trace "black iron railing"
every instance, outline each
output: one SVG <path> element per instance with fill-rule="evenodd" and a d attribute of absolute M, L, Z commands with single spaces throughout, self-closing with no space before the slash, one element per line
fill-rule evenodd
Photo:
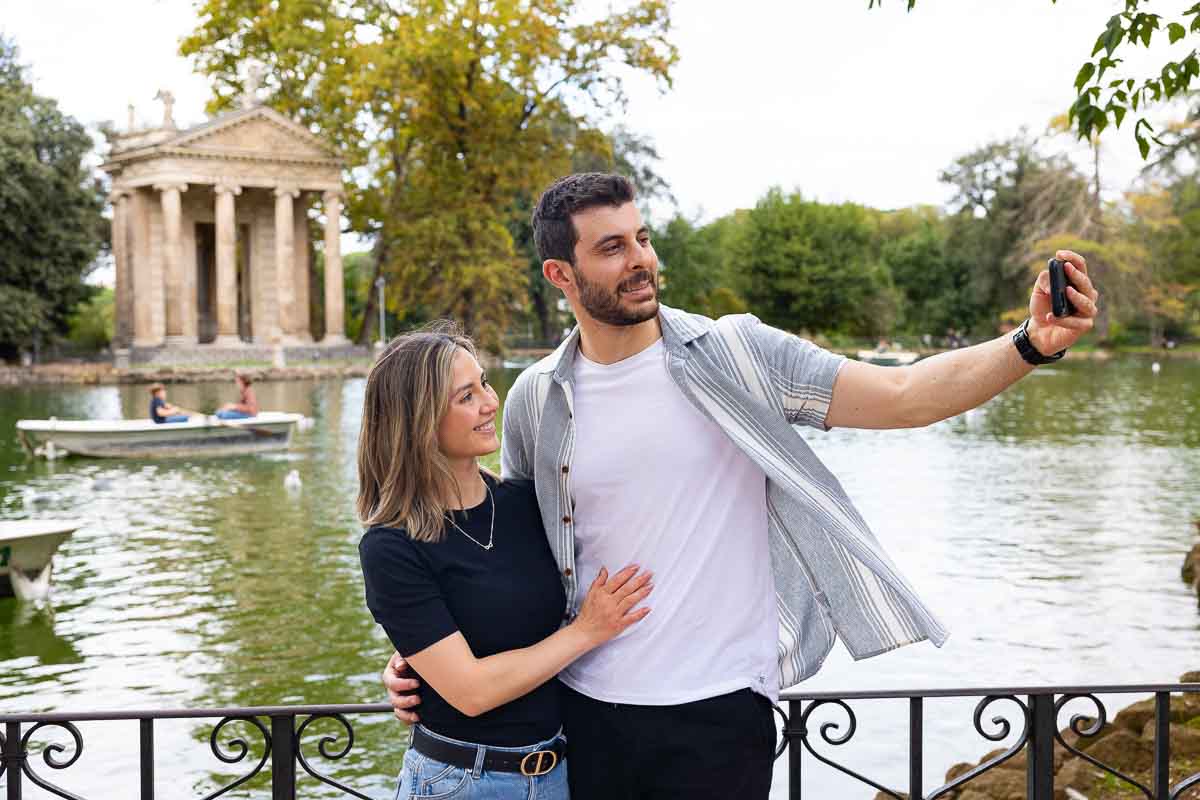
<path fill-rule="evenodd" d="M 950 795 L 975 779 L 1024 753 L 1028 800 L 1052 800 L 1055 796 L 1055 744 L 1149 800 L 1180 800 L 1188 790 L 1200 784 L 1200 772 L 1171 784 L 1170 710 L 1173 693 L 1200 693 L 1200 684 L 1163 684 L 1135 686 L 1039 687 L 827 693 L 785 692 L 787 708 L 780 751 L 790 742 L 788 771 L 791 798 L 801 798 L 801 777 L 806 763 L 817 762 L 891 798 L 922 798 L 932 800 Z M 1019 733 L 1007 748 L 943 785 L 927 791 L 923 780 L 924 764 L 925 701 L 934 698 L 978 698 L 973 715 L 974 731 L 989 743 L 1007 742 L 1019 725 Z M 852 704 L 889 699 L 905 699 L 908 703 L 908 785 L 901 791 L 853 770 L 831 756 L 829 750 L 848 744 L 857 733 L 858 721 Z M 1148 784 L 1089 755 L 1082 743 L 1105 734 L 1110 713 L 1099 695 L 1143 694 L 1154 697 L 1153 775 Z M 811 730 L 814 711 L 829 709 L 841 717 Z M 1062 729 L 1059 719 L 1068 703 L 1077 712 L 1081 703 L 1087 714 L 1073 713 Z M 1003 706 L 1008 716 L 996 713 Z"/>
<path fill-rule="evenodd" d="M 1139 686 L 1042 687 L 825 693 L 788 692 L 783 696 L 783 734 L 778 753 L 788 752 L 790 797 L 802 798 L 802 771 L 819 763 L 891 798 L 944 798 L 987 772 L 1024 753 L 1028 800 L 1054 800 L 1054 750 L 1057 745 L 1150 800 L 1181 800 L 1189 789 L 1200 786 L 1200 772 L 1172 783 L 1170 731 L 1172 693 L 1200 693 L 1200 684 L 1164 684 Z M 155 721 L 185 719 L 216 719 L 208 738 L 213 755 L 223 763 L 245 769 L 239 777 L 204 794 L 202 800 L 215 800 L 269 770 L 272 800 L 295 800 L 298 770 L 350 797 L 370 800 L 369 796 L 326 775 L 314 766 L 308 727 L 319 720 L 330 720 L 340 726 L 341 734 L 319 736 L 315 756 L 326 763 L 353 757 L 355 734 L 348 716 L 390 714 L 387 704 L 290 706 L 145 711 L 0 715 L 0 775 L 6 790 L 3 800 L 22 800 L 26 782 L 64 800 L 87 800 L 47 780 L 47 770 L 68 771 L 82 756 L 85 744 L 76 722 L 136 720 L 139 724 L 138 781 L 140 800 L 155 799 Z M 923 780 L 925 763 L 925 702 L 937 698 L 977 698 L 973 718 L 974 731 L 985 741 L 993 744 L 1013 740 L 1004 750 L 945 784 L 926 792 Z M 908 786 L 894 789 L 839 762 L 830 751 L 849 743 L 859 730 L 855 706 L 899 698 L 908 702 Z M 1151 695 L 1154 700 L 1153 775 L 1147 783 L 1089 755 L 1082 743 L 1104 734 L 1109 712 L 1100 695 Z M 50 743 L 40 747 L 40 766 L 30 750 L 39 746 L 38 733 L 53 728 L 70 735 L 73 745 Z M 258 741 L 251 741 L 227 728 L 236 722 L 249 727 Z M 1060 730 L 1060 718 L 1069 704 L 1075 712 Z M 817 725 L 814 712 L 819 720 L 832 711 L 838 718 Z M 128 796 L 134 796 L 131 776 Z"/>
<path fill-rule="evenodd" d="M 345 796 L 369 800 L 373 798 L 324 774 L 314 766 L 312 752 L 306 749 L 305 731 L 314 721 L 331 720 L 341 726 L 342 735 L 323 735 L 316 741 L 316 755 L 321 760 L 336 761 L 350 756 L 356 738 L 348 715 L 391 714 L 391 707 L 385 704 L 280 706 L 112 712 L 0 715 L 0 779 L 6 780 L 6 800 L 23 800 L 23 786 L 26 781 L 63 800 L 87 800 L 49 781 L 35 764 L 30 745 L 36 745 L 38 732 L 55 728 L 70 735 L 73 748 L 54 743 L 43 746 L 40 759 L 49 770 L 67 770 L 79 760 L 86 746 L 76 723 L 100 721 L 139 721 L 138 782 L 140 800 L 155 799 L 155 721 L 185 719 L 217 719 L 208 737 L 213 755 L 224 764 L 244 767 L 243 774 L 203 795 L 201 800 L 212 800 L 228 793 L 269 769 L 272 800 L 295 800 L 298 767 L 318 781 L 340 790 Z M 257 733 L 258 741 L 252 741 L 227 729 L 233 723 L 241 723 Z M 131 775 L 128 797 L 133 797 L 133 779 Z"/>

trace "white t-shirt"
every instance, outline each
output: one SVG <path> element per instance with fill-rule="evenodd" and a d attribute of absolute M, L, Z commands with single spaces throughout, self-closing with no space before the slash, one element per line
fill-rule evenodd
<path fill-rule="evenodd" d="M 748 687 L 774 700 L 778 693 L 776 656 L 778 625 L 768 540 L 765 473 L 684 397 L 668 373 L 662 340 L 640 353 L 613 365 L 598 365 L 579 354 L 574 366 L 573 398 L 576 439 L 570 477 L 574 501 L 575 565 L 580 587 L 575 611 L 602 565 L 613 573 L 633 562 L 654 573 L 654 590 L 647 601 L 652 613 L 621 635 L 575 661 L 559 677 L 573 689 L 600 701 L 646 705 L 668 705 L 696 701 Z"/>

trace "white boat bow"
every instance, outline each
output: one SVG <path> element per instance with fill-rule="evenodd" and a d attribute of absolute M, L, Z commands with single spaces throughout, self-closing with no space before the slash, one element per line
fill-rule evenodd
<path fill-rule="evenodd" d="M 52 569 L 52 557 L 61 544 L 84 524 L 79 520 L 23 520 L 19 521 L 0 521 L 0 596 L 14 596 L 24 600 L 41 600 L 48 596 Z"/>
<path fill-rule="evenodd" d="M 890 366 L 901 366 L 913 363 L 920 358 L 920 354 L 912 351 L 890 350 L 860 350 L 856 353 L 858 360 L 879 365 Z"/>

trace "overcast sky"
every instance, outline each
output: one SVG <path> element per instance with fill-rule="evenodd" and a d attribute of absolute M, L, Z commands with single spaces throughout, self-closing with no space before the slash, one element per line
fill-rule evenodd
<path fill-rule="evenodd" d="M 867 11 L 867 0 L 675 0 L 673 38 L 681 51 L 673 89 L 661 96 L 645 79 L 631 80 L 629 109 L 611 119 L 654 138 L 663 157 L 660 167 L 685 212 L 709 218 L 752 204 L 775 183 L 825 201 L 852 201 L 883 208 L 946 202 L 949 193 L 936 175 L 957 156 L 986 143 L 1015 134 L 1023 125 L 1038 133 L 1073 100 L 1071 81 L 1109 15 L 1121 5 L 1115 0 L 921 0 L 915 13 L 904 12 L 904 0 L 886 0 L 883 10 Z M 57 98 L 65 110 L 87 123 L 113 119 L 123 129 L 130 102 L 143 122 L 161 119 L 161 107 L 152 99 L 159 88 L 171 88 L 177 99 L 175 115 L 180 124 L 201 121 L 209 87 L 177 53 L 179 39 L 196 26 L 192 2 L 185 0 L 0 0 L 0 30 L 15 39 L 41 93 Z M 1117 194 L 1134 179 L 1141 162 L 1132 139 L 1132 118 L 1122 130 L 1105 133 L 1104 185 Z M 1165 47 L 1128 60 L 1138 74 L 1161 61 Z M 1184 0 L 1162 0 L 1164 8 L 1183 8 Z"/>

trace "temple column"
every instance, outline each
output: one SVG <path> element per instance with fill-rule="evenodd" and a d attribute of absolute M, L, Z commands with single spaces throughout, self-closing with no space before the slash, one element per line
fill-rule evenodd
<path fill-rule="evenodd" d="M 155 189 L 160 192 L 164 226 L 163 252 L 165 299 L 166 345 L 171 346 L 184 346 L 196 344 L 196 337 L 187 333 L 189 309 L 186 304 L 190 301 L 194 306 L 194 281 L 186 281 L 183 271 L 182 236 L 182 213 L 181 194 L 188 188 L 186 183 L 156 184 Z M 186 289 L 189 282 L 193 288 L 191 299 Z"/>
<path fill-rule="evenodd" d="M 300 194 L 297 188 L 282 186 L 275 189 L 275 269 L 277 314 L 276 331 L 272 338 L 276 340 L 287 340 L 293 337 L 295 329 L 295 295 L 293 286 L 294 260 L 294 216 L 293 201 Z"/>
<path fill-rule="evenodd" d="M 131 299 L 133 323 L 133 346 L 143 348 L 156 347 L 162 344 L 162 331 L 159 326 L 160 318 L 156 312 L 156 307 L 161 312 L 163 300 L 161 280 L 156 280 L 157 274 L 154 264 L 150 239 L 151 233 L 150 215 L 152 199 L 147 191 L 134 190 L 130 204 L 130 213 L 126 220 L 131 234 L 132 287 L 135 298 Z"/>
<path fill-rule="evenodd" d="M 312 339 L 310 319 L 310 261 L 311 253 L 309 228 L 307 215 L 309 194 L 301 193 L 299 202 L 294 207 L 294 263 L 293 286 L 294 294 L 293 335 L 302 342 L 311 343 Z"/>
<path fill-rule="evenodd" d="M 124 189 L 115 189 L 109 197 L 113 208 L 112 233 L 112 251 L 114 259 L 114 347 L 128 347 L 132 337 L 132 295 L 130 255 L 129 249 L 130 211 L 129 191 Z"/>
<path fill-rule="evenodd" d="M 323 196 L 324 209 L 326 216 L 324 234 L 324 299 L 325 333 L 322 344 L 333 346 L 349 344 L 345 334 L 343 271 L 342 257 L 340 249 L 341 223 L 341 194 L 335 191 L 326 191 Z"/>
<path fill-rule="evenodd" d="M 216 318 L 217 332 L 213 345 L 223 347 L 242 345 L 238 330 L 237 251 L 237 231 L 235 205 L 235 197 L 242 192 L 240 185 L 218 184 L 214 188 L 216 201 L 215 206 Z"/>

